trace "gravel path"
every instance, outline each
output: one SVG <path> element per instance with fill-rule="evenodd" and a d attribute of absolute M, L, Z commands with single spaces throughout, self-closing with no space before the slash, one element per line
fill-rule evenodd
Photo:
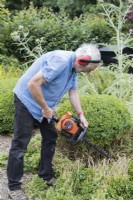
<path fill-rule="evenodd" d="M 7 179 L 6 174 L 6 169 L 0 169 L 0 200 L 8 200 L 9 199 L 8 196 Z"/>
<path fill-rule="evenodd" d="M 0 200 L 6 200 L 10 199 L 8 198 L 8 194 L 7 179 L 6 172 L 6 168 L 0 168 Z M 10 144 L 11 146 L 11 141 L 12 137 L 11 136 L 1 135 L 0 136 L 0 154 L 3 153 L 7 153 L 9 152 Z"/>
<path fill-rule="evenodd" d="M 8 196 L 7 178 L 6 171 L 6 167 L 0 167 L 0 200 L 10 200 L 10 198 Z M 10 148 L 12 137 L 10 136 L 4 135 L 0 135 L 0 154 L 6 153 L 8 154 Z M 23 183 L 22 187 L 24 188 L 27 183 L 30 182 L 33 176 L 33 174 L 31 173 L 28 173 L 24 174 L 24 176 L 21 181 Z"/>

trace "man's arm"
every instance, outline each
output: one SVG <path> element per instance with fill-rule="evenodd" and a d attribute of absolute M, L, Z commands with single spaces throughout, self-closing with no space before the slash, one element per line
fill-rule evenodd
<path fill-rule="evenodd" d="M 77 90 L 69 90 L 69 98 L 72 105 L 79 116 L 81 123 L 86 127 L 88 127 L 88 123 L 84 115 L 81 105 L 79 96 Z"/>
<path fill-rule="evenodd" d="M 41 89 L 41 85 L 46 83 L 46 81 L 43 76 L 41 71 L 39 71 L 28 83 L 28 89 L 29 89 L 31 94 L 38 104 L 41 106 L 42 110 L 42 115 L 47 118 L 52 118 L 53 112 L 54 112 L 47 104 L 43 96 L 42 90 Z"/>

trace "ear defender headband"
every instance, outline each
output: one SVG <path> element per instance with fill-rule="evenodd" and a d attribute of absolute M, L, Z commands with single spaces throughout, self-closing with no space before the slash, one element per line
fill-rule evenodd
<path fill-rule="evenodd" d="M 88 65 L 90 63 L 99 63 L 102 61 L 100 60 L 91 60 L 91 58 L 89 56 L 83 55 L 79 57 L 78 60 L 78 64 L 82 66 Z"/>

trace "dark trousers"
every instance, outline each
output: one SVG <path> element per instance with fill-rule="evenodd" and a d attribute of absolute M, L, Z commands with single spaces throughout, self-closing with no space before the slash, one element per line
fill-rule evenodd
<path fill-rule="evenodd" d="M 20 181 L 23 175 L 24 162 L 23 161 L 24 155 L 27 149 L 27 146 L 30 141 L 32 135 L 32 131 L 35 123 L 35 120 L 24 105 L 17 97 L 15 94 L 14 100 L 15 106 L 14 127 L 14 136 L 12 140 L 11 147 L 9 153 L 8 163 L 7 168 L 8 186 L 10 190 L 16 190 L 21 188 L 21 183 Z M 39 176 L 45 180 L 49 180 L 53 177 L 52 170 L 52 161 L 55 150 L 57 135 L 57 133 L 54 126 L 54 122 L 52 120 L 48 123 L 46 118 L 45 117 L 41 123 L 38 122 L 38 126 L 40 130 L 42 138 L 41 145 L 41 152 L 40 159 L 39 168 L 38 172 Z"/>

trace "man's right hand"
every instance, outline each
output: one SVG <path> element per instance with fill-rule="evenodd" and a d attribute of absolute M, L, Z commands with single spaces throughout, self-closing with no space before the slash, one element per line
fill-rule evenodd
<path fill-rule="evenodd" d="M 46 109 L 42 109 L 42 116 L 48 119 L 52 119 L 52 117 L 55 113 L 54 110 L 49 107 Z"/>

